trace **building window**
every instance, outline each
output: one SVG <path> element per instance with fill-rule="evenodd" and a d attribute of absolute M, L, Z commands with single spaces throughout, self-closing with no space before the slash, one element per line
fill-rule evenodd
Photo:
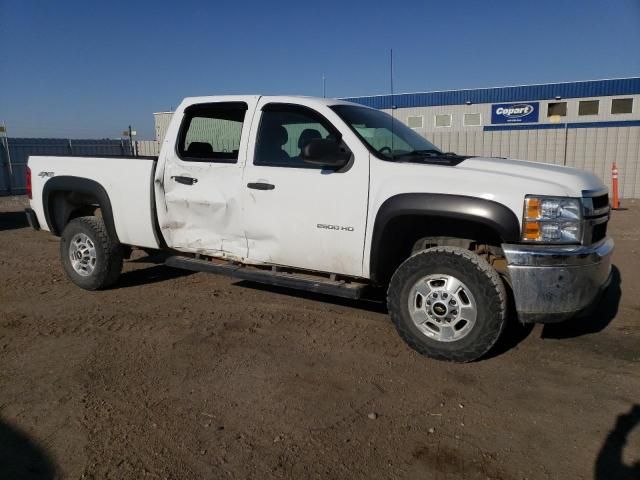
<path fill-rule="evenodd" d="M 423 116 L 409 116 L 407 119 L 407 125 L 411 128 L 423 128 Z"/>
<path fill-rule="evenodd" d="M 620 99 L 612 99 L 611 112 L 613 114 L 625 114 L 632 113 L 633 107 L 633 98 L 624 98 Z"/>
<path fill-rule="evenodd" d="M 554 102 L 548 104 L 548 112 L 547 117 L 557 116 L 566 116 L 567 112 L 567 102 Z"/>
<path fill-rule="evenodd" d="M 439 114 L 435 116 L 435 127 L 451 127 L 452 121 L 452 115 L 450 114 Z"/>
<path fill-rule="evenodd" d="M 479 113 L 465 113 L 463 117 L 463 126 L 480 126 L 481 124 L 481 114 Z"/>
<path fill-rule="evenodd" d="M 599 100 L 586 100 L 584 101 L 580 101 L 579 103 L 578 116 L 591 115 L 598 115 L 599 111 Z"/>

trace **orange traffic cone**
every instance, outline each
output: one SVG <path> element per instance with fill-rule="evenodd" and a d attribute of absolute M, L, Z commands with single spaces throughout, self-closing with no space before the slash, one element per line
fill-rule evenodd
<path fill-rule="evenodd" d="M 617 167 L 616 162 L 613 162 L 612 167 L 612 208 L 616 211 L 619 207 L 618 181 L 618 171 Z"/>

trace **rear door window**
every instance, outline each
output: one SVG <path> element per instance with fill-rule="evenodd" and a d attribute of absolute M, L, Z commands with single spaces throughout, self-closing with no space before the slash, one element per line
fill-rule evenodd
<path fill-rule="evenodd" d="M 243 102 L 222 102 L 224 103 L 196 104 L 186 109 L 178 140 L 177 151 L 179 157 L 185 161 L 236 163 L 238 159 L 239 149 L 244 120 L 247 109 L 247 104 Z"/>

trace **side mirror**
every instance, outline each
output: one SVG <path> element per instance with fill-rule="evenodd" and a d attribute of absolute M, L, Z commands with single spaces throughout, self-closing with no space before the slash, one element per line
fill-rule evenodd
<path fill-rule="evenodd" d="M 351 157 L 351 151 L 341 142 L 331 139 L 314 139 L 305 145 L 301 153 L 301 158 L 307 163 L 318 165 L 325 167 L 338 169 L 346 165 L 349 161 Z"/>

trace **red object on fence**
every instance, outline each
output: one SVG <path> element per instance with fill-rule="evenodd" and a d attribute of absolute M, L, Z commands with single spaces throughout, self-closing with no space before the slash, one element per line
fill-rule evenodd
<path fill-rule="evenodd" d="M 617 167 L 616 162 L 613 162 L 612 167 L 612 209 L 618 209 L 619 207 L 618 180 L 618 171 Z"/>

